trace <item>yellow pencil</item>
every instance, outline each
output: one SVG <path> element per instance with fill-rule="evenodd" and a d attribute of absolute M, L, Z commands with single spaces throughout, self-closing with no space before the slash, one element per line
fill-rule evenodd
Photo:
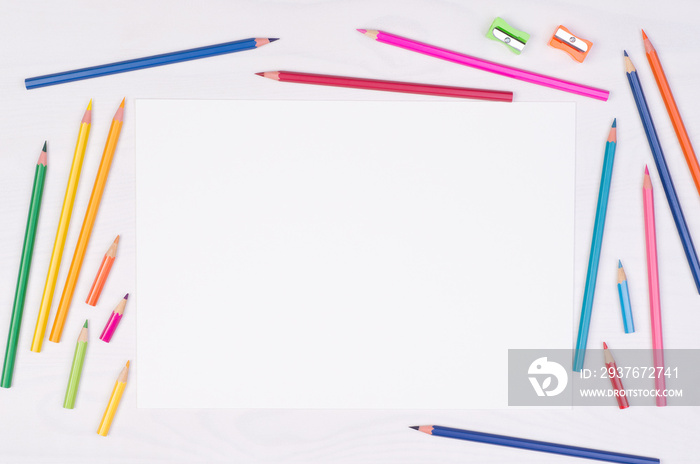
<path fill-rule="evenodd" d="M 31 351 L 39 353 L 42 347 L 56 285 L 63 252 L 70 222 L 78 185 L 91 126 L 91 114 L 92 100 L 90 100 L 81 122 L 65 195 L 49 266 L 45 285 L 31 347 Z"/>
<path fill-rule="evenodd" d="M 104 413 L 100 424 L 97 433 L 102 436 L 107 436 L 112 422 L 127 383 L 129 365 L 129 361 L 127 361 L 125 366 L 120 373 L 111 394 L 109 402 Z"/>
<path fill-rule="evenodd" d="M 56 343 L 60 342 L 62 332 L 75 289 L 92 230 L 100 204 L 123 123 L 124 101 L 123 99 L 113 118 L 100 164 L 76 247 L 51 331 L 49 340 Z"/>

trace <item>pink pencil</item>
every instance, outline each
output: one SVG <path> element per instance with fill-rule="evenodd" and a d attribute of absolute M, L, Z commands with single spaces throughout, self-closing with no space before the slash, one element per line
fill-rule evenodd
<path fill-rule="evenodd" d="M 657 253 L 653 191 L 648 169 L 645 167 L 643 186 L 644 220 L 645 226 L 646 250 L 651 321 L 653 359 L 655 370 L 655 387 L 657 391 L 665 391 L 663 343 L 660 300 Z M 666 406 L 666 396 L 656 395 L 656 406 Z"/>
<path fill-rule="evenodd" d="M 128 292 L 115 308 L 109 318 L 99 338 L 104 342 L 109 343 L 123 315 L 126 304 L 129 295 Z"/>
<path fill-rule="evenodd" d="M 600 100 L 607 101 L 609 95 L 608 91 L 587 86 L 540 74 L 496 63 L 412 40 L 388 33 L 376 30 L 356 29 L 361 33 L 377 41 L 449 61 L 459 64 L 544 86 Z"/>

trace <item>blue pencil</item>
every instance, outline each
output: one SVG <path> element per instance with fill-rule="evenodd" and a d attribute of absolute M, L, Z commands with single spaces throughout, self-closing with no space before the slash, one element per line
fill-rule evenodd
<path fill-rule="evenodd" d="M 627 278 L 620 260 L 618 262 L 618 290 L 625 333 L 634 333 L 635 331 L 630 299 Z"/>
<path fill-rule="evenodd" d="M 661 460 L 654 458 L 606 451 L 527 439 L 459 429 L 433 425 L 426 426 L 411 426 L 410 428 L 426 433 L 430 435 L 496 445 L 505 446 L 522 449 L 596 460 L 624 464 L 658 464 Z"/>
<path fill-rule="evenodd" d="M 659 175 L 685 254 L 698 292 L 700 294 L 700 264 L 682 210 L 655 128 L 636 70 L 625 50 L 624 54 L 625 68 L 627 76 L 635 101 Z"/>
<path fill-rule="evenodd" d="M 616 144 L 616 121 L 614 119 L 606 144 L 594 226 L 584 293 L 578 334 L 573 366 L 573 370 L 577 372 L 583 368 L 588 335 L 591 317 L 604 230 L 607 207 L 611 183 Z"/>
<path fill-rule="evenodd" d="M 25 89 L 31 89 L 119 73 L 203 58 L 253 49 L 277 40 L 276 38 L 251 38 L 241 40 L 191 49 L 118 62 L 30 78 L 25 79 Z"/>

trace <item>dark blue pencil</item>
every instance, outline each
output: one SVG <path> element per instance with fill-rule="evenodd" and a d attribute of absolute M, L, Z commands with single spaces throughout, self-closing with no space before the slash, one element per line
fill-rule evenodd
<path fill-rule="evenodd" d="M 432 425 L 427 426 L 412 426 L 411 428 L 431 435 L 510 447 L 575 457 L 585 458 L 622 464 L 657 464 L 661 461 L 656 458 L 646 457 L 593 449 L 513 437 Z"/>
<path fill-rule="evenodd" d="M 251 38 L 241 40 L 191 49 L 129 60 L 91 67 L 24 79 L 26 89 L 31 89 L 108 75 L 175 63 L 214 56 L 254 49 L 279 39 L 273 38 Z"/>
<path fill-rule="evenodd" d="M 671 212 L 698 292 L 700 294 L 700 264 L 682 210 L 655 128 L 636 70 L 626 51 L 624 53 L 625 68 L 627 76 L 648 141 Z"/>

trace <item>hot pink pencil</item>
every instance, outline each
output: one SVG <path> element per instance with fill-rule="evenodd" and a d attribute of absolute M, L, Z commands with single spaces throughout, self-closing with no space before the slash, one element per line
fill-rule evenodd
<path fill-rule="evenodd" d="M 449 61 L 459 64 L 490 72 L 563 91 L 569 92 L 600 100 L 607 101 L 609 95 L 608 91 L 587 86 L 532 72 L 488 61 L 467 55 L 437 47 L 377 30 L 356 29 L 360 32 L 377 41 Z"/>
<path fill-rule="evenodd" d="M 645 227 L 646 250 L 651 322 L 653 357 L 655 371 L 655 387 L 657 391 L 665 391 L 663 343 L 660 300 L 655 222 L 653 191 L 648 169 L 645 167 L 643 186 L 644 219 Z M 666 396 L 656 395 L 656 406 L 666 406 Z"/>
<path fill-rule="evenodd" d="M 109 343 L 123 315 L 126 304 L 129 295 L 128 292 L 115 308 L 111 314 L 100 336 L 100 340 Z"/>

